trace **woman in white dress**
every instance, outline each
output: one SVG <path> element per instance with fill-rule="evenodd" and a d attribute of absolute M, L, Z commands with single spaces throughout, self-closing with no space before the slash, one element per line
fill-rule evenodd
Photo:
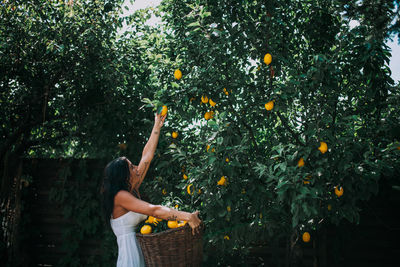
<path fill-rule="evenodd" d="M 201 222 L 198 216 L 198 211 L 191 213 L 180 211 L 163 206 L 150 204 L 140 199 L 139 188 L 146 174 L 155 152 L 158 142 L 160 132 L 166 116 L 162 116 L 158 113 L 155 117 L 155 122 L 149 139 L 143 150 L 141 159 L 138 165 L 133 165 L 126 157 L 121 157 L 114 160 L 106 165 L 103 186 L 103 203 L 105 214 L 109 220 L 112 229 L 117 238 L 118 248 L 118 254 L 117 267 L 129 267 L 144 266 L 144 259 L 139 244 L 136 239 L 135 229 L 140 222 L 150 216 L 167 220 L 178 220 L 187 221 L 192 229 L 193 235 L 198 231 Z"/>

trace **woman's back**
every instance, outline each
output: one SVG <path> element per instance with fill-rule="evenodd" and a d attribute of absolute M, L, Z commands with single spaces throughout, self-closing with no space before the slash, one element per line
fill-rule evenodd
<path fill-rule="evenodd" d="M 125 214 L 115 219 L 111 219 L 110 221 L 112 229 L 117 238 L 118 248 L 118 256 L 117 267 L 121 267 L 144 266 L 144 259 L 139 245 L 137 241 L 135 232 L 136 228 L 139 223 L 147 218 L 147 216 L 142 214 L 130 211 Z"/>

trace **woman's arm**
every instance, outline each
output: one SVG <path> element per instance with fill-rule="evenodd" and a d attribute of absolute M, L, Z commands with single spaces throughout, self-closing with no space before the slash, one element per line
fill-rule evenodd
<path fill-rule="evenodd" d="M 143 214 L 157 218 L 168 220 L 174 220 L 187 221 L 192 229 L 193 234 L 197 231 L 201 221 L 198 217 L 198 211 L 191 213 L 177 210 L 163 206 L 159 205 L 154 205 L 139 199 L 135 197 L 127 191 L 121 190 L 116 195 L 114 201 L 114 205 L 118 205 L 127 210 Z"/>
<path fill-rule="evenodd" d="M 137 189 L 138 190 L 147 172 L 151 162 L 154 156 L 155 150 L 156 150 L 160 134 L 161 128 L 162 127 L 165 120 L 166 116 L 161 116 L 161 114 L 156 114 L 155 119 L 155 121 L 150 137 L 143 150 L 141 159 L 139 163 L 136 171 L 137 171 L 139 181 L 136 185 L 135 189 Z"/>

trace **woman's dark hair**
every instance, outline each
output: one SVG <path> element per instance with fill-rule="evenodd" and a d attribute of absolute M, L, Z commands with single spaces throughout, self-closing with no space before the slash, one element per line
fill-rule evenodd
<path fill-rule="evenodd" d="M 129 191 L 130 184 L 129 181 L 130 174 L 128 161 L 127 161 L 126 157 L 120 157 L 108 163 L 104 170 L 104 176 L 102 193 L 103 195 L 103 204 L 104 216 L 107 224 L 110 225 L 110 217 L 113 211 L 114 203 L 114 198 L 117 193 L 121 190 Z"/>

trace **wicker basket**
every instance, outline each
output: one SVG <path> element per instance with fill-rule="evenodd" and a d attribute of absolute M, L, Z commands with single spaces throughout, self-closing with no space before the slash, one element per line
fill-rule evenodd
<path fill-rule="evenodd" d="M 202 237 L 204 226 L 200 227 L 199 233 L 195 235 L 192 234 L 192 230 L 187 223 L 185 226 L 173 229 L 169 229 L 163 232 L 143 235 L 139 233 L 135 234 L 139 242 L 145 259 L 146 266 L 201 266 L 203 250 Z"/>

